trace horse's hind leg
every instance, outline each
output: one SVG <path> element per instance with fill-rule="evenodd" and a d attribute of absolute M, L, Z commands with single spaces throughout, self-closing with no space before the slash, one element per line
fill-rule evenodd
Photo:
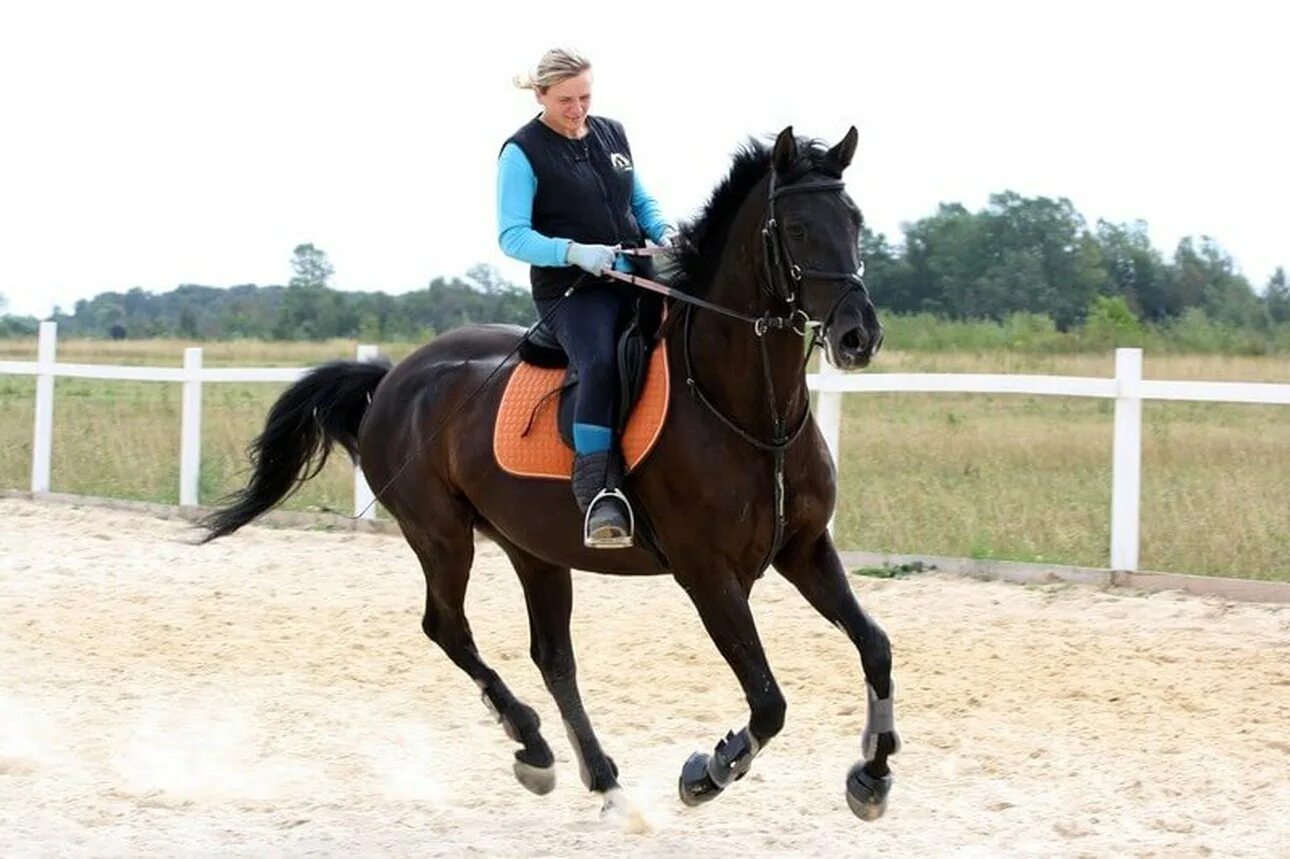
<path fill-rule="evenodd" d="M 423 630 L 455 664 L 465 671 L 481 689 L 484 702 L 502 724 L 507 735 L 524 746 L 515 755 L 514 771 L 520 782 L 533 793 L 544 794 L 553 789 L 555 781 L 554 757 L 540 730 L 540 721 L 536 712 L 516 698 L 497 674 L 484 663 L 477 650 L 464 610 L 464 599 L 474 552 L 471 511 L 460 509 L 451 512 L 434 510 L 433 531 L 418 530 L 403 523 L 405 535 L 421 563 L 427 584 Z"/>
<path fill-rule="evenodd" d="M 815 540 L 787 548 L 775 561 L 776 567 L 827 620 L 844 630 L 858 649 L 867 686 L 868 714 L 862 741 L 863 760 L 855 764 L 848 773 L 846 788 L 848 803 L 855 814 L 865 820 L 875 820 L 884 813 L 892 781 L 887 758 L 898 751 L 900 743 L 894 722 L 890 643 L 884 631 L 860 606 L 849 586 L 844 568 L 828 534 L 824 533 Z"/>
<path fill-rule="evenodd" d="M 581 779 L 589 790 L 604 795 L 618 788 L 616 764 L 603 751 L 584 708 L 576 681 L 576 666 L 569 628 L 572 605 L 572 586 L 569 568 L 547 563 L 514 546 L 502 542 L 503 547 L 511 559 L 523 586 L 530 620 L 531 654 L 559 709 L 579 762 Z"/>
<path fill-rule="evenodd" d="M 714 798 L 731 783 L 743 777 L 751 767 L 753 758 L 782 729 L 787 705 L 771 672 L 760 641 L 749 605 L 747 586 L 739 582 L 733 574 L 709 570 L 699 576 L 677 574 L 677 579 L 690 595 L 711 638 L 735 674 L 744 692 L 750 708 L 749 724 L 737 733 L 731 732 L 717 744 L 712 755 L 695 753 L 685 762 L 679 782 L 680 797 L 686 805 L 696 805 Z"/>

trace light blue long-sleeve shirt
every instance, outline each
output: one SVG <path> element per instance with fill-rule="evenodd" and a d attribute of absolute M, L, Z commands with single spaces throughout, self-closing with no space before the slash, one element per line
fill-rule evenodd
<path fill-rule="evenodd" d="M 497 189 L 498 244 L 506 255 L 531 265 L 554 267 L 569 265 L 566 260 L 570 240 L 562 237 L 547 237 L 532 228 L 532 207 L 537 188 L 537 177 L 523 151 L 515 143 L 506 143 L 499 158 Z M 643 188 L 637 172 L 633 169 L 632 211 L 640 227 L 651 240 L 658 242 L 669 226 L 657 201 Z M 630 260 L 620 256 L 614 267 L 625 271 L 630 269 Z"/>

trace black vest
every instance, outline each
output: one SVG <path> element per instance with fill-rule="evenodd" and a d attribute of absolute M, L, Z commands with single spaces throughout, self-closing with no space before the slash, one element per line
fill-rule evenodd
<path fill-rule="evenodd" d="M 630 147 L 620 122 L 597 116 L 586 117 L 587 135 L 580 140 L 570 140 L 535 118 L 507 139 L 523 151 L 538 179 L 532 214 L 532 228 L 539 233 L 552 238 L 564 238 L 586 244 L 642 246 L 645 238 L 632 212 L 633 168 Z M 530 266 L 530 278 L 534 298 L 555 298 L 585 273 L 575 266 L 552 267 Z"/>

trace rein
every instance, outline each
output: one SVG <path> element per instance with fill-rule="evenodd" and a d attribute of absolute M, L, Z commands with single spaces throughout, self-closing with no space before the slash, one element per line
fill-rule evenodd
<path fill-rule="evenodd" d="M 757 318 L 707 301 L 654 280 L 629 273 L 606 269 L 603 275 L 643 289 L 753 325 L 758 336 L 764 335 L 767 331 L 788 329 L 804 336 L 810 328 L 818 328 L 821 324 L 811 321 L 804 311 L 797 309 L 789 316 L 774 316 L 767 314 Z M 665 255 L 672 252 L 670 248 L 656 247 L 616 249 L 619 255 L 645 257 Z"/>

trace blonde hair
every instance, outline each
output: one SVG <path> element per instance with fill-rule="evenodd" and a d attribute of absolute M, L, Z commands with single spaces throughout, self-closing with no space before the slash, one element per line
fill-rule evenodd
<path fill-rule="evenodd" d="M 515 76 L 514 81 L 515 86 L 522 89 L 535 90 L 541 94 L 550 87 L 591 69 L 590 61 L 575 50 L 567 48 L 554 48 L 543 54 L 534 72 Z"/>

